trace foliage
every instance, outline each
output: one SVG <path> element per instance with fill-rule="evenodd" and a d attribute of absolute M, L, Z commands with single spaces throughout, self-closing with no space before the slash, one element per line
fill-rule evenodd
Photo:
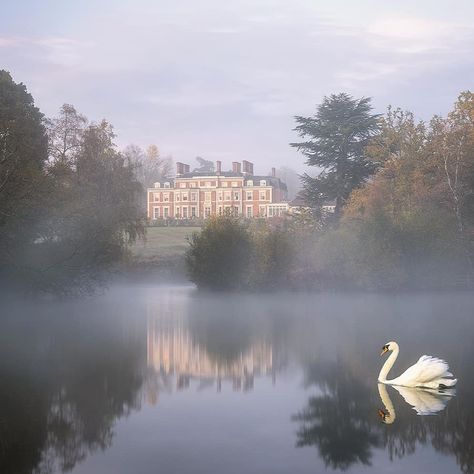
<path fill-rule="evenodd" d="M 128 163 L 128 165 L 134 168 L 136 178 L 142 185 L 145 189 L 152 186 L 154 182 L 164 180 L 170 177 L 172 173 L 172 158 L 169 156 L 163 156 L 161 155 L 157 146 L 153 144 L 148 146 L 145 152 L 136 145 L 131 144 L 124 149 L 123 154 Z M 147 202 L 143 198 L 141 202 Z"/>
<path fill-rule="evenodd" d="M 322 103 L 318 106 L 315 115 L 311 117 L 295 116 L 297 124 L 295 130 L 304 141 L 290 144 L 305 155 L 307 165 L 323 169 L 315 178 L 305 173 L 302 178 L 305 199 L 316 206 L 320 205 L 323 200 L 336 200 L 336 216 L 340 215 L 343 206 L 351 191 L 365 182 L 376 171 L 376 164 L 372 161 L 368 160 L 365 154 L 365 149 L 373 137 L 379 132 L 379 116 L 372 114 L 371 98 L 355 99 L 348 94 L 342 93 L 324 98 Z"/>
<path fill-rule="evenodd" d="M 133 168 L 129 166 L 123 156 L 114 149 L 112 127 L 105 120 L 98 124 L 89 126 L 83 130 L 78 148 L 74 154 L 74 160 L 55 162 L 48 171 L 55 181 L 55 191 L 49 207 L 45 210 L 41 224 L 38 229 L 41 237 L 34 250 L 28 257 L 31 265 L 36 269 L 40 277 L 35 285 L 47 290 L 52 289 L 56 292 L 65 292 L 79 288 L 87 288 L 93 286 L 101 274 L 126 255 L 128 244 L 145 233 L 138 202 L 143 189 L 135 179 Z"/>
<path fill-rule="evenodd" d="M 38 215 L 48 190 L 49 183 L 44 171 L 48 157 L 46 130 L 43 123 L 43 115 L 34 105 L 33 99 L 23 84 L 16 84 L 7 71 L 0 71 L 0 284 L 5 285 L 10 284 L 24 273 L 21 263 L 16 259 L 35 243 L 36 236 L 34 228 L 38 220 Z"/>
<path fill-rule="evenodd" d="M 189 241 L 190 246 L 186 254 L 186 262 L 190 279 L 201 288 L 224 290 L 232 290 L 242 288 L 245 284 L 245 274 L 248 270 L 251 257 L 251 245 L 250 236 L 247 228 L 243 222 L 230 216 L 223 216 L 219 217 L 210 217 L 200 234 L 194 232 Z"/>
<path fill-rule="evenodd" d="M 135 170 L 114 147 L 112 127 L 105 121 L 87 126 L 87 119 L 78 113 L 72 105 L 63 104 L 58 117 L 46 121 L 22 84 L 15 84 L 8 72 L 0 71 L 0 281 L 3 287 L 12 286 L 34 291 L 50 291 L 61 293 L 92 290 L 104 272 L 111 269 L 115 263 L 126 257 L 129 244 L 144 233 L 142 214 L 139 204 L 143 189 L 135 177 Z"/>
<path fill-rule="evenodd" d="M 186 262 L 190 279 L 201 288 L 220 290 L 259 289 L 273 289 L 283 286 L 287 281 L 292 260 L 289 236 L 286 230 L 279 227 L 271 227 L 262 222 L 252 225 L 235 217 L 228 215 L 212 217 L 206 222 L 200 234 L 194 233 L 190 240 L 190 245 L 186 255 Z"/>

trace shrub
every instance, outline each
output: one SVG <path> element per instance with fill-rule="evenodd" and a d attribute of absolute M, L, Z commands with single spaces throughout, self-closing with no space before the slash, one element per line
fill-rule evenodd
<path fill-rule="evenodd" d="M 220 290 L 233 290 L 246 287 L 248 282 L 249 266 L 252 253 L 252 244 L 250 235 L 244 222 L 231 216 L 223 216 L 221 217 L 212 217 L 206 222 L 200 234 L 194 233 L 190 239 L 190 246 L 186 254 L 186 263 L 190 279 L 200 288 Z"/>

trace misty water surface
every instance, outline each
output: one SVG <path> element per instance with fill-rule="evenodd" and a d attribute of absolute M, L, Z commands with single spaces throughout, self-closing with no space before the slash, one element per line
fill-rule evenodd
<path fill-rule="evenodd" d="M 120 287 L 94 298 L 83 301 L 2 303 L 0 334 L 0 473 L 72 472 L 77 473 L 311 473 L 334 470 L 352 472 L 474 472 L 474 384 L 471 377 L 474 346 L 472 337 L 474 300 L 469 294 L 379 295 L 320 295 L 300 294 L 238 295 L 206 295 L 197 293 L 192 287 Z M 392 338 L 400 343 L 401 354 L 393 370 L 395 376 L 425 352 L 447 359 L 459 380 L 456 396 L 425 401 L 438 404 L 436 415 L 419 416 L 396 389 L 388 387 L 382 401 L 377 384 L 381 346 Z M 390 415 L 392 424 L 383 424 L 378 410 Z"/>

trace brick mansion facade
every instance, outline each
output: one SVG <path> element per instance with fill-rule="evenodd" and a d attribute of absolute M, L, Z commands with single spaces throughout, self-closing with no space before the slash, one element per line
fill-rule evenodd
<path fill-rule="evenodd" d="M 217 161 L 215 171 L 211 173 L 191 172 L 189 165 L 182 163 L 177 163 L 176 178 L 154 183 L 154 187 L 147 190 L 147 215 L 149 220 L 166 219 L 182 219 L 205 218 L 216 215 L 223 215 L 229 213 L 236 216 L 268 218 L 280 216 L 288 212 L 287 191 L 286 184 L 276 177 L 274 167 L 271 176 L 257 176 L 253 174 L 253 163 L 245 160 L 241 162 L 233 162 L 231 171 L 222 171 L 221 161 Z"/>

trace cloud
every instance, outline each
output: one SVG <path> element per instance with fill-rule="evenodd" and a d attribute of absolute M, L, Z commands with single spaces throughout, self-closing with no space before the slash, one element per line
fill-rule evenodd
<path fill-rule="evenodd" d="M 4 48 L 15 47 L 21 44 L 22 43 L 22 39 L 17 37 L 0 37 L 0 48 Z"/>

